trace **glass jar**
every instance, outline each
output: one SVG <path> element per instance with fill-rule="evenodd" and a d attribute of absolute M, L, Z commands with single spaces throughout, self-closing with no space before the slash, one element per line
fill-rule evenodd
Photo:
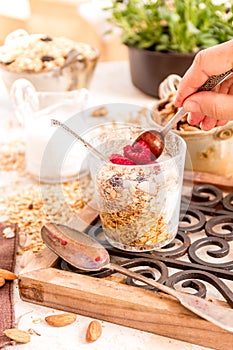
<path fill-rule="evenodd" d="M 94 183 L 96 200 L 105 236 L 107 240 L 112 246 L 124 250 L 137 252 L 158 249 L 166 245 L 174 239 L 178 229 L 184 165 L 186 147 L 183 139 L 171 131 L 167 136 L 165 150 L 155 163 L 140 165 L 123 165 L 103 162 L 90 154 L 90 171 Z M 123 147 L 127 145 L 132 145 L 138 134 L 144 130 L 134 125 L 117 123 L 113 126 L 107 124 L 90 130 L 86 136 L 94 147 L 107 157 L 115 153 L 122 153 Z"/>

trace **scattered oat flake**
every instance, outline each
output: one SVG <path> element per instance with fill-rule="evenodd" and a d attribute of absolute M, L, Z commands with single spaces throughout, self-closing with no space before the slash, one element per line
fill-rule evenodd
<path fill-rule="evenodd" d="M 91 115 L 94 117 L 106 116 L 108 113 L 108 111 L 106 107 L 105 106 L 101 106 L 103 107 L 98 108 L 93 111 Z"/>
<path fill-rule="evenodd" d="M 6 222 L 9 220 L 9 216 L 5 215 L 1 215 L 3 216 L 0 216 L 0 221 L 1 223 Z"/>
<path fill-rule="evenodd" d="M 68 222 L 72 216 L 77 214 L 93 196 L 94 188 L 89 175 L 77 180 L 71 181 L 61 184 L 42 184 L 33 180 L 25 168 L 25 143 L 21 140 L 10 140 L 7 144 L 0 141 L 1 157 L 0 172 L 6 172 L 7 176 L 11 180 L 6 185 L 0 186 L 1 190 L 0 205 L 0 222 L 6 221 L 10 224 L 18 224 L 19 243 L 17 255 L 23 256 L 25 252 L 29 251 L 35 253 L 41 251 L 45 246 L 41 238 L 41 229 L 43 225 L 49 221 L 57 221 L 64 224 Z M 6 234 L 8 238 L 13 234 L 7 229 Z"/>
<path fill-rule="evenodd" d="M 13 231 L 11 227 L 6 227 L 3 231 L 3 237 L 6 238 L 11 238 L 15 237 L 15 234 L 14 229 Z"/>
<path fill-rule="evenodd" d="M 22 190 L 22 191 L 10 196 L 6 194 L 7 198 L 1 197 L 0 200 L 0 214 L 9 216 L 9 224 L 18 224 L 19 230 L 19 245 L 17 254 L 21 255 L 26 251 L 31 251 L 34 253 L 41 251 L 45 246 L 41 238 L 41 229 L 46 222 L 53 221 L 57 221 L 64 224 L 68 222 L 73 215 L 77 215 L 80 209 L 82 209 L 92 197 L 93 191 L 93 186 L 91 186 L 91 181 L 89 176 L 82 179 L 68 182 L 63 184 L 53 185 L 35 183 Z M 33 209 L 30 205 L 33 199 Z"/>
<path fill-rule="evenodd" d="M 33 329 L 31 327 L 29 330 L 28 328 L 28 332 L 30 335 L 34 335 L 41 336 L 41 334 L 40 334 Z"/>
<path fill-rule="evenodd" d="M 25 145 L 24 141 L 20 140 L 14 140 L 7 144 L 1 142 L 0 144 L 1 150 L 1 158 L 0 171 L 10 171 L 14 170 L 18 171 L 21 176 L 23 176 L 26 174 L 25 165 Z"/>
<path fill-rule="evenodd" d="M 19 245 L 21 248 L 25 248 L 29 246 L 30 246 L 31 242 L 31 240 L 30 236 L 26 233 L 22 232 L 19 237 Z"/>
<path fill-rule="evenodd" d="M 37 319 L 33 319 L 32 321 L 34 324 L 38 324 L 44 321 L 43 320 L 42 318 L 35 318 Z"/>

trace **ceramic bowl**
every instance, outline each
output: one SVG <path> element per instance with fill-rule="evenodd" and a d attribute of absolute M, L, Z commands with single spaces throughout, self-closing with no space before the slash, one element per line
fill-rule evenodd
<path fill-rule="evenodd" d="M 8 35 L 5 40 L 4 45 L 0 47 L 0 75 L 8 91 L 9 91 L 14 81 L 20 78 L 24 78 L 30 81 L 38 91 L 50 91 L 57 92 L 74 90 L 89 87 L 92 77 L 95 68 L 99 57 L 99 51 L 95 48 L 85 43 L 76 42 L 64 37 L 56 37 L 52 38 L 42 34 L 29 34 L 23 30 L 18 30 Z"/>

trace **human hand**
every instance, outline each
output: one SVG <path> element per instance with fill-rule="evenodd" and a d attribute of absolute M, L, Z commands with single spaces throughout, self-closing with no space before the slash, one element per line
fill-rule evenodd
<path fill-rule="evenodd" d="M 204 130 L 209 130 L 216 126 L 225 125 L 227 121 L 233 119 L 233 76 L 224 81 L 213 90 L 212 91 L 196 92 L 200 86 L 202 86 L 211 75 L 218 75 L 233 68 L 233 40 L 227 42 L 199 52 L 194 59 L 193 63 L 184 76 L 179 84 L 175 104 L 178 108 L 182 106 L 189 112 L 188 122 L 193 125 L 199 125 Z"/>

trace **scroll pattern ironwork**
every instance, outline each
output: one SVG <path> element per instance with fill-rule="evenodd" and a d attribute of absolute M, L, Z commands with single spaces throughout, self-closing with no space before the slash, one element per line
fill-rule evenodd
<path fill-rule="evenodd" d="M 86 233 L 98 240 L 108 251 L 112 259 L 119 264 L 127 268 L 132 268 L 138 273 L 143 274 L 173 288 L 177 288 L 178 283 L 182 285 L 178 288 L 191 288 L 191 292 L 203 298 L 207 297 L 207 284 L 211 285 L 214 289 L 218 291 L 231 307 L 233 307 L 233 293 L 229 285 L 229 281 L 233 281 L 233 192 L 224 196 L 223 191 L 215 186 L 207 184 L 203 184 L 194 186 L 190 203 L 187 210 L 187 198 L 182 197 L 181 214 L 181 219 L 178 232 L 174 241 L 167 246 L 157 251 L 137 253 L 119 250 L 109 245 L 103 238 L 101 223 L 97 222 L 95 225 L 88 228 Z M 88 273 L 88 275 L 101 278 L 114 274 L 111 270 L 106 269 L 102 271 L 93 273 Z M 142 288 L 153 289 L 152 287 L 145 285 L 127 277 L 126 283 Z M 70 270 L 75 272 L 82 273 L 82 271 L 76 269 L 65 262 L 61 260 L 61 268 Z M 203 254 L 198 254 L 204 250 Z"/>

